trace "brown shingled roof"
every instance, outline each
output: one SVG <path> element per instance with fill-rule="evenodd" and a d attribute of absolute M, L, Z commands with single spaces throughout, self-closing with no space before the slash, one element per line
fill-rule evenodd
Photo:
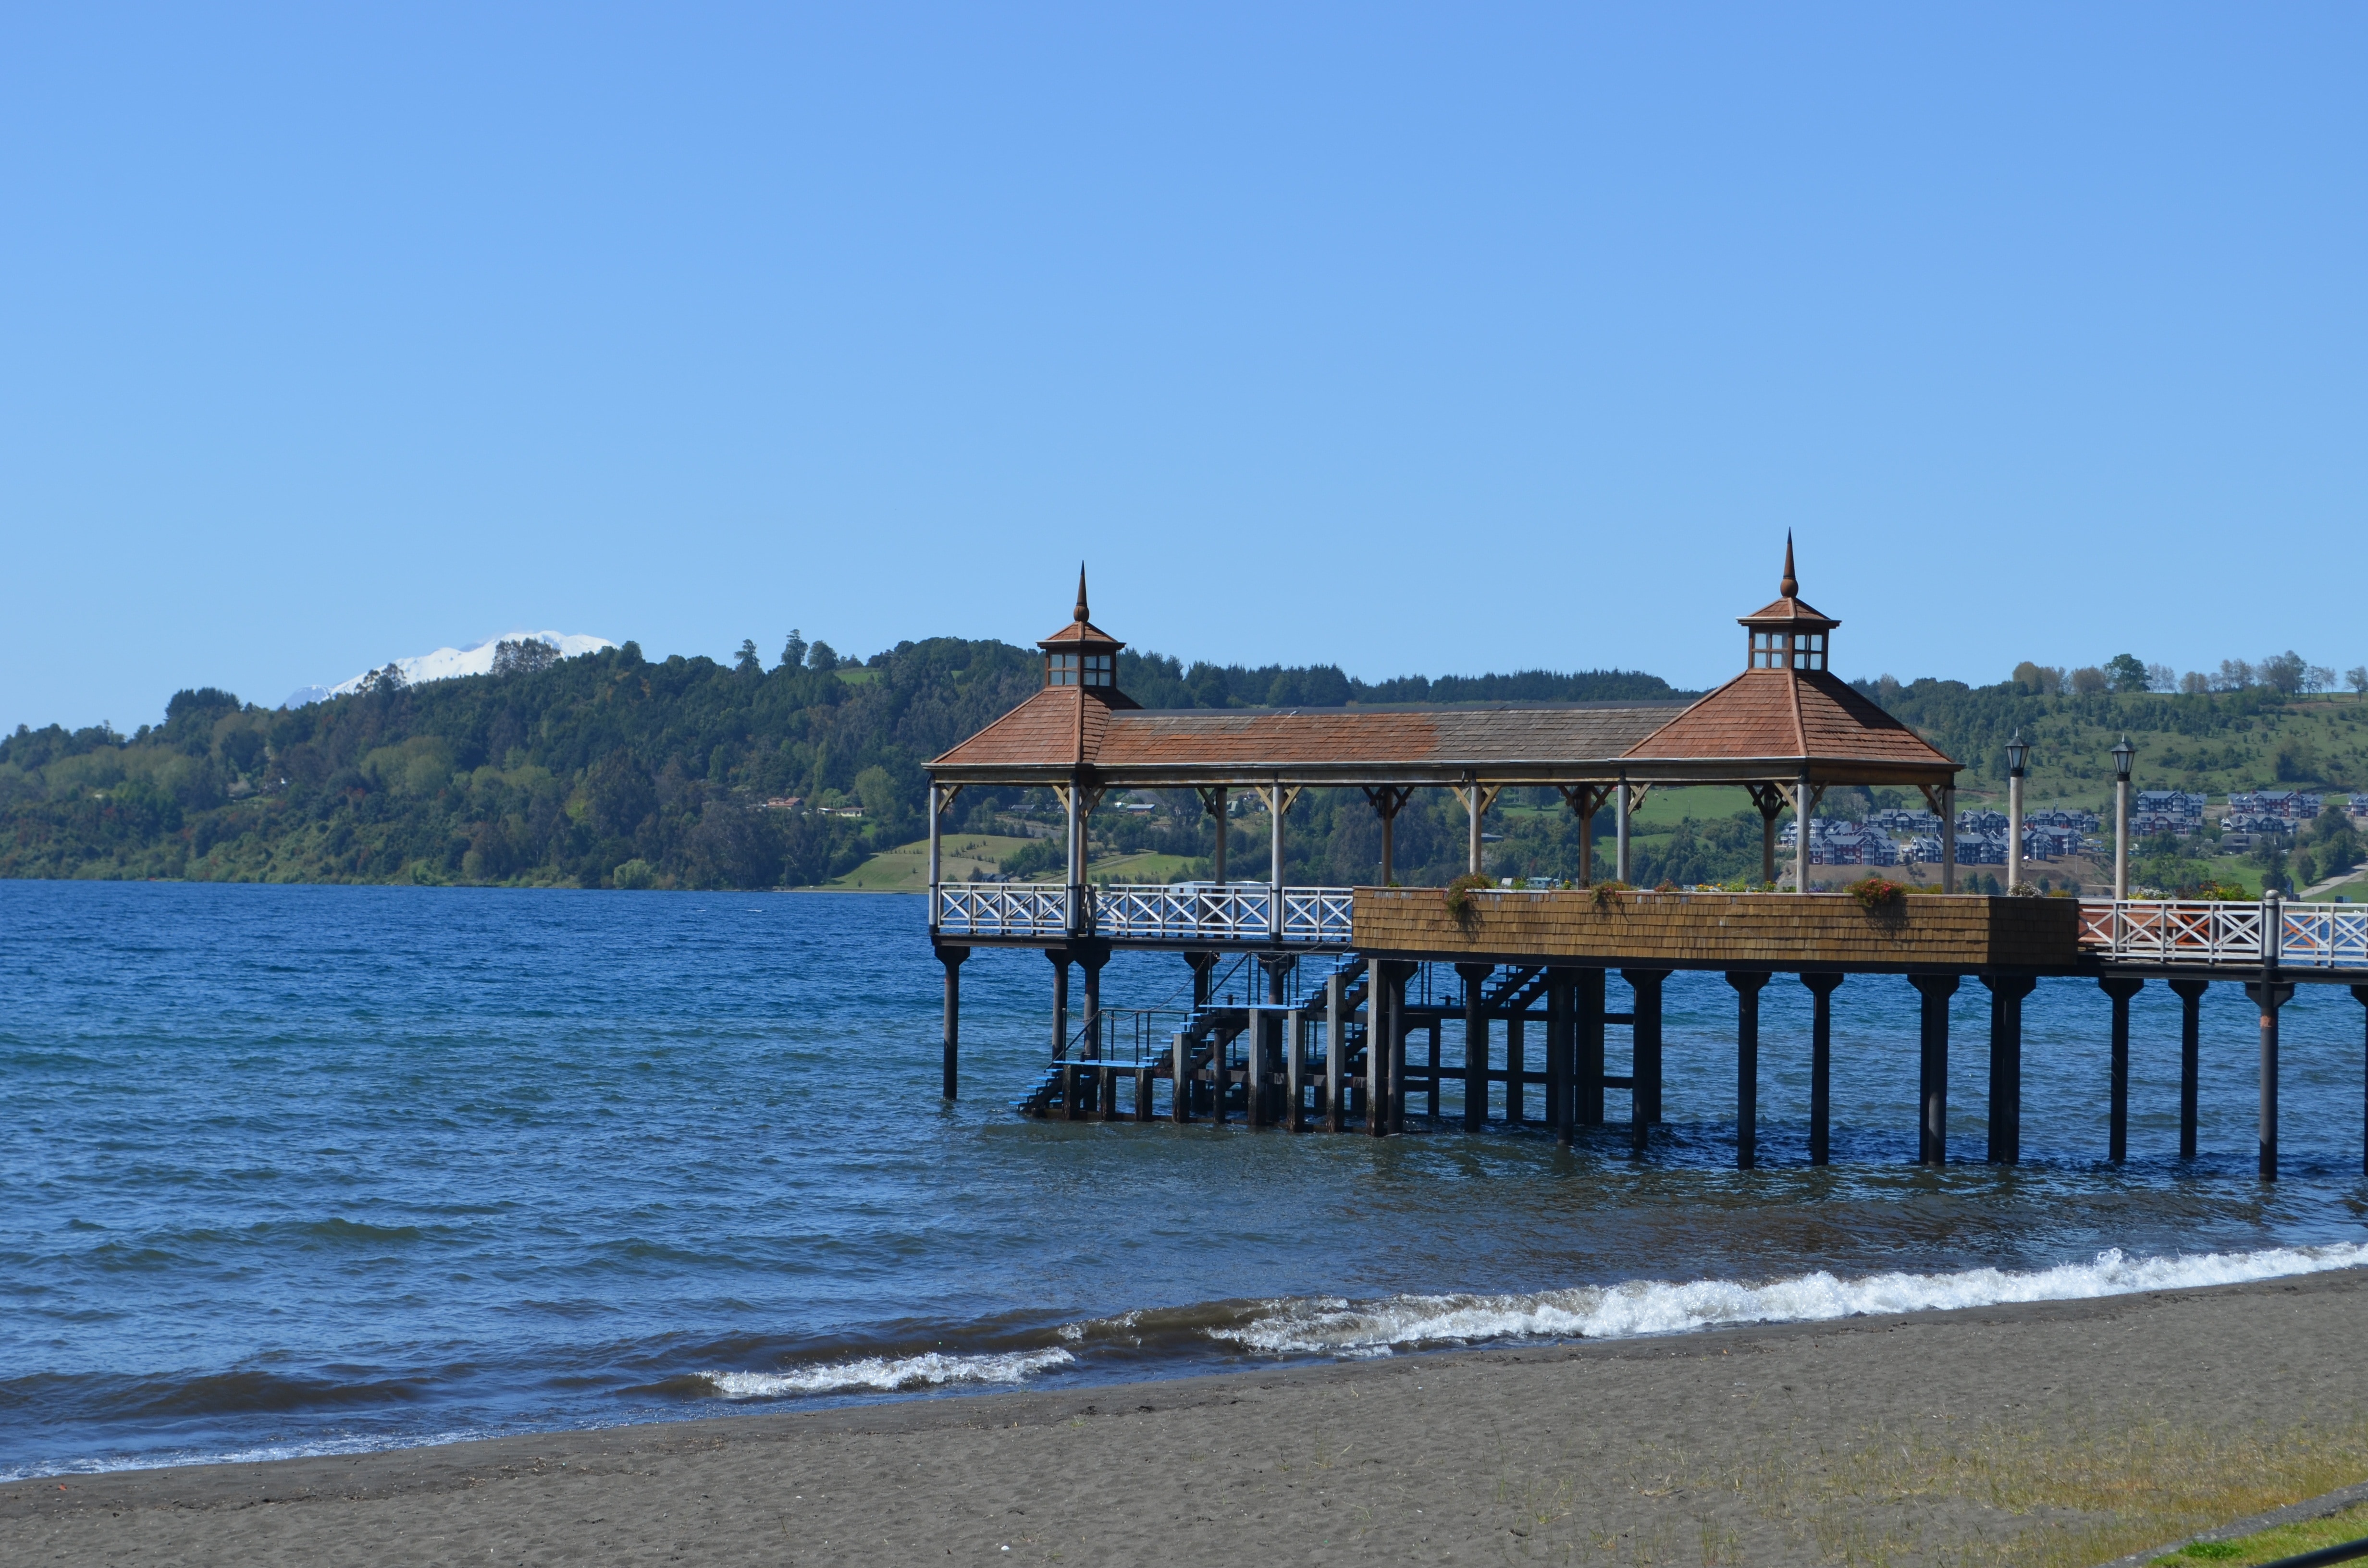
<path fill-rule="evenodd" d="M 1071 769 L 1082 763 L 1112 782 L 1197 775 L 1215 783 L 1229 774 L 1412 780 L 1418 777 L 1509 771 L 1543 777 L 1596 773 L 1665 722 L 1671 705 L 1565 705 L 1551 707 L 1115 710 L 1088 722 L 1080 753 L 1076 720 L 1051 721 L 1030 715 L 1049 696 L 1074 697 L 1085 688 L 1054 687 L 1040 693 L 1006 718 L 928 765 L 933 772 L 952 778 L 982 768 Z"/>
<path fill-rule="evenodd" d="M 1746 670 L 1624 754 L 1627 760 L 1702 763 L 1782 761 L 1804 766 L 1814 774 L 1836 775 L 1834 781 L 1884 782 L 1884 778 L 1843 779 L 1838 774 L 1876 771 L 1946 781 L 1958 766 L 1909 728 L 1828 672 L 1778 669 Z"/>

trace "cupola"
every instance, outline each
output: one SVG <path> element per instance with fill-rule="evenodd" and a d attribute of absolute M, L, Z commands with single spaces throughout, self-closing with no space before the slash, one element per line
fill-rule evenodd
<path fill-rule="evenodd" d="M 1085 567 L 1082 562 L 1073 621 L 1038 643 L 1044 652 L 1044 687 L 1081 686 L 1108 695 L 1115 691 L 1116 654 L 1126 645 L 1104 632 L 1090 622 Z"/>
<path fill-rule="evenodd" d="M 1779 598 L 1752 615 L 1738 619 L 1748 633 L 1748 669 L 1789 669 L 1796 671 L 1823 671 L 1828 668 L 1828 640 L 1830 631 L 1840 624 L 1799 599 L 1792 540 L 1789 530 Z"/>

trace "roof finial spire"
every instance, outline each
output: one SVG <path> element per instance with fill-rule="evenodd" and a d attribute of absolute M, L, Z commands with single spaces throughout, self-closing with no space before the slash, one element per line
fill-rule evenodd
<path fill-rule="evenodd" d="M 1081 562 L 1076 602 L 1074 612 L 1074 619 L 1080 624 L 1089 621 L 1089 614 L 1085 563 Z"/>
<path fill-rule="evenodd" d="M 1780 584 L 1780 597 L 1791 598 L 1797 596 L 1799 587 L 1795 575 L 1792 533 L 1788 528 L 1785 559 L 1783 572 Z"/>

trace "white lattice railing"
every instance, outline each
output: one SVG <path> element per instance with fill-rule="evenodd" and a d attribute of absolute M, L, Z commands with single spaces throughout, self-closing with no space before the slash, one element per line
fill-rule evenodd
<path fill-rule="evenodd" d="M 1076 933 L 1122 940 L 1339 945 L 1349 940 L 1354 891 L 1347 888 L 1285 887 L 1278 924 L 1272 887 L 1255 883 L 1180 883 L 1177 884 L 1120 884 L 1087 890 L 1084 918 Z M 948 884 L 938 889 L 936 925 L 941 935 L 1026 937 L 1068 935 L 1067 888 L 1055 884 Z"/>
<path fill-rule="evenodd" d="M 943 934 L 979 937 L 1058 937 L 1069 932 L 1070 890 L 1064 884 L 1032 883 L 944 883 L 937 891 L 934 926 Z"/>
<path fill-rule="evenodd" d="M 2080 939 L 2083 949 L 2121 961 L 2257 967 L 2271 960 L 2286 968 L 2368 969 L 2368 905 L 2271 902 L 2134 900 L 2082 902 Z"/>

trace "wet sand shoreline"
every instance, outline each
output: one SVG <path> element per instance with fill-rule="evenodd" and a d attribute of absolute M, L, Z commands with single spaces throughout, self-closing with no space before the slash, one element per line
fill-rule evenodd
<path fill-rule="evenodd" d="M 1967 1541 L 2010 1553 L 2015 1541 L 2098 1542 L 2094 1562 L 2172 1536 L 2140 1534 L 2107 1551 L 2118 1515 L 2065 1478 L 2140 1431 L 2159 1449 L 2126 1462 L 2165 1479 L 2180 1462 L 2233 1474 L 2261 1449 L 2263 1506 L 2368 1478 L 2346 1473 L 2368 1414 L 2368 1269 L 2234 1286 L 1557 1346 L 1479 1349 L 1058 1391 L 1025 1391 L 507 1437 L 367 1454 L 49 1478 L 0 1486 L 0 1558 L 15 1563 L 1066 1561 L 1644 1561 L 1689 1563 L 1962 1561 Z"/>

